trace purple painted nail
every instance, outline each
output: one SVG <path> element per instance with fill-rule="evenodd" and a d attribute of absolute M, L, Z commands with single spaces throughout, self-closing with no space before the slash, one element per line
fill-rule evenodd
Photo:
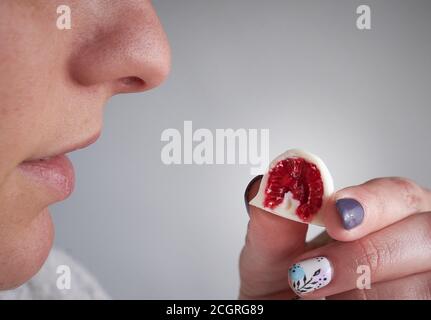
<path fill-rule="evenodd" d="M 247 212 L 249 215 L 249 203 L 248 194 L 253 184 L 258 180 L 262 179 L 263 175 L 259 175 L 255 177 L 254 177 L 249 183 L 246 188 L 244 194 L 244 199 Z"/>
<path fill-rule="evenodd" d="M 342 199 L 338 199 L 336 202 L 336 206 L 339 214 L 342 220 L 343 225 L 346 230 L 349 230 L 354 228 L 362 223 L 364 216 L 364 210 L 361 204 L 357 200 L 349 198 Z"/>

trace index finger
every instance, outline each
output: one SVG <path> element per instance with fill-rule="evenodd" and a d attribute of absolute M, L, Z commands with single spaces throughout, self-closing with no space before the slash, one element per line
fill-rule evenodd
<path fill-rule="evenodd" d="M 246 190 L 245 195 L 245 202 L 250 218 L 248 225 L 246 240 L 240 256 L 240 277 L 241 281 L 240 296 L 241 299 L 248 298 L 261 299 L 265 298 L 290 299 L 295 296 L 288 284 L 288 274 L 285 266 L 290 264 L 293 257 L 298 255 L 305 250 L 305 238 L 307 230 L 307 225 L 278 216 L 253 206 L 249 206 L 248 203 L 257 193 L 262 175 L 252 180 Z"/>

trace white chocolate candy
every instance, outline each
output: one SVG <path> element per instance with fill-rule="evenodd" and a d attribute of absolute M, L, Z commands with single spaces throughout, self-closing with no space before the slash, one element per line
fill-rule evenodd
<path fill-rule="evenodd" d="M 323 226 L 324 224 L 321 215 L 322 208 L 325 206 L 327 198 L 331 196 L 334 191 L 333 179 L 328 169 L 322 160 L 317 156 L 299 149 L 292 149 L 280 155 L 272 161 L 267 172 L 263 177 L 261 181 L 258 193 L 249 203 L 251 205 L 285 218 L 304 223 L 308 223 Z M 266 189 L 270 172 L 279 162 L 291 158 L 301 158 L 310 163 L 315 165 L 320 172 L 323 187 L 322 204 L 318 211 L 314 214 L 312 220 L 308 222 L 304 222 L 297 214 L 297 210 L 300 204 L 298 200 L 294 199 L 292 192 L 288 191 L 284 195 L 283 201 L 278 205 L 272 208 L 265 206 Z"/>

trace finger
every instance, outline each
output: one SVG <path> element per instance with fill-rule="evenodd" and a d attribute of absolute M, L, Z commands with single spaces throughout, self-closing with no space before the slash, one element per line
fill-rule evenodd
<path fill-rule="evenodd" d="M 358 239 L 403 219 L 415 213 L 429 211 L 431 210 L 431 192 L 419 186 L 411 180 L 400 178 L 378 178 L 357 186 L 349 187 L 339 191 L 334 195 L 322 213 L 328 233 L 333 238 L 340 241 L 350 241 Z"/>
<path fill-rule="evenodd" d="M 253 179 L 246 190 L 245 198 L 249 213 L 250 221 L 249 219 L 245 245 L 240 256 L 240 275 L 241 281 L 240 298 L 263 298 L 275 295 L 279 298 L 292 298 L 294 295 L 290 289 L 288 283 L 288 277 L 285 266 L 291 261 L 292 257 L 296 256 L 303 252 L 305 247 L 305 238 L 307 230 L 307 225 L 286 219 L 252 206 L 248 206 L 248 202 L 257 194 L 262 176 Z"/>
<path fill-rule="evenodd" d="M 366 272 L 366 276 L 369 275 L 372 283 L 383 282 L 431 270 L 431 213 L 424 213 L 415 215 L 379 231 L 352 242 L 334 242 L 328 245 L 309 251 L 294 259 L 295 263 L 289 270 L 289 282 L 292 288 L 300 295 L 309 295 L 313 298 L 318 297 L 323 297 L 351 290 L 357 288 L 357 281 L 363 277 L 362 272 Z"/>
<path fill-rule="evenodd" d="M 328 300 L 431 300 L 431 271 L 425 272 L 390 281 L 373 284 L 370 289 L 356 289 L 327 297 Z"/>
<path fill-rule="evenodd" d="M 311 250 L 315 248 L 323 246 L 335 241 L 334 239 L 330 237 L 328 233 L 325 231 L 324 231 L 318 235 L 313 239 L 311 241 L 307 242 L 306 247 L 307 250 Z"/>

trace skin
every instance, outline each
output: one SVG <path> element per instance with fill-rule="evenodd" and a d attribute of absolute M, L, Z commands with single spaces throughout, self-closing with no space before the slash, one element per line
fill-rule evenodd
<path fill-rule="evenodd" d="M 307 225 L 293 221 L 268 213 L 258 208 L 250 206 L 249 211 L 250 218 L 245 245 L 241 253 L 240 264 L 241 287 L 239 298 L 244 299 L 292 299 L 297 297 L 288 285 L 288 268 L 295 263 L 314 257 L 323 256 L 330 260 L 333 270 L 333 278 L 328 285 L 303 296 L 304 299 L 316 299 L 325 297 L 329 299 L 431 299 L 431 191 L 421 187 L 409 179 L 391 177 L 374 179 L 360 185 L 342 189 L 334 194 L 322 213 L 328 231 L 311 243 L 305 243 Z M 336 199 L 351 198 L 359 200 L 365 211 L 363 223 L 353 229 L 345 231 L 335 205 Z M 356 283 L 359 276 L 356 268 L 361 265 L 369 266 L 371 274 L 371 290 L 358 289 Z M 258 191 L 260 179 L 256 179 L 247 189 L 246 200 L 251 200 Z"/>
<path fill-rule="evenodd" d="M 22 162 L 60 153 L 93 139 L 99 135 L 102 125 L 103 106 L 110 97 L 116 94 L 149 90 L 161 84 L 169 73 L 170 65 L 170 51 L 165 34 L 150 1 L 94 0 L 1 0 L 0 5 L 0 38 L 2 43 L 0 53 L 0 151 L 0 243 L 0 290 L 13 288 L 23 283 L 38 271 L 45 260 L 51 247 L 54 231 L 47 207 L 59 199 L 22 175 L 18 167 Z M 72 15 L 72 30 L 60 30 L 56 28 L 57 13 L 56 7 L 63 4 L 69 5 Z"/>

